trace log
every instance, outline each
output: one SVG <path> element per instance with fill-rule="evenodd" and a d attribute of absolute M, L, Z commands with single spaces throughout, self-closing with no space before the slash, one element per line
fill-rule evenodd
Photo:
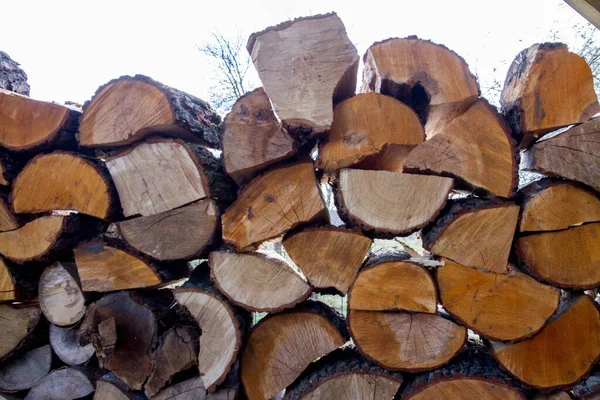
<path fill-rule="evenodd" d="M 434 219 L 444 206 L 453 184 L 453 179 L 449 178 L 433 176 L 424 176 L 383 171 L 373 171 L 350 169 L 341 169 L 336 194 L 336 200 L 341 217 L 352 226 L 357 226 L 370 235 L 383 236 L 392 236 L 407 235 L 421 228 Z"/>
<path fill-rule="evenodd" d="M 132 400 L 137 398 L 133 394 L 115 384 L 111 382 L 106 380 L 101 379 L 97 381 L 96 388 L 94 395 L 93 400 Z"/>
<path fill-rule="evenodd" d="M 0 199 L 0 232 L 10 231 L 18 228 L 19 226 L 13 214 L 9 210 L 6 204 L 3 199 Z"/>
<path fill-rule="evenodd" d="M 345 295 L 355 279 L 359 269 L 372 244 L 372 240 L 355 231 L 331 227 L 319 227 L 317 228 L 309 228 L 287 234 L 282 241 L 285 251 L 306 277 L 309 283 L 316 289 L 320 289 L 325 292 L 332 289 Z"/>
<path fill-rule="evenodd" d="M 493 355 L 506 370 L 518 379 L 530 386 L 548 391 L 571 385 L 578 381 L 591 370 L 600 358 L 600 312 L 591 297 L 584 295 L 578 295 L 571 299 L 564 310 L 535 336 L 517 343 L 507 344 L 499 342 L 490 342 Z"/>
<path fill-rule="evenodd" d="M 337 349 L 310 365 L 294 383 L 286 389 L 285 400 L 349 399 L 375 400 L 380 399 L 393 399 L 403 381 L 403 376 L 399 373 L 389 372 L 364 358 L 353 345 Z"/>
<path fill-rule="evenodd" d="M 210 252 L 209 261 L 212 280 L 217 288 L 234 304 L 249 311 L 266 312 L 276 312 L 292 307 L 308 298 L 311 292 L 311 287 L 303 276 L 298 273 L 282 258 L 271 254 L 255 253 L 239 254 L 231 252 L 219 252 Z"/>
<path fill-rule="evenodd" d="M 600 285 L 600 240 L 600 222 L 595 222 L 558 231 L 536 233 L 520 237 L 515 242 L 516 255 L 528 272 L 535 277 L 558 287 L 580 289 L 590 289 Z"/>
<path fill-rule="evenodd" d="M 439 218 L 422 232 L 423 244 L 425 248 L 436 255 L 445 257 L 466 266 L 501 273 L 507 271 L 507 263 L 518 218 L 520 208 L 513 203 L 500 200 L 485 200 L 473 198 L 449 201 L 446 207 L 441 213 Z"/>
<path fill-rule="evenodd" d="M 497 196 L 508 198 L 512 196 L 517 185 L 517 173 L 518 167 L 516 151 L 512 144 L 509 131 L 499 114 L 486 100 L 480 99 L 463 114 L 455 118 L 439 133 L 429 140 L 415 148 L 406 158 L 403 165 L 405 172 L 422 173 L 455 177 L 478 189 L 482 189 Z"/>
<path fill-rule="evenodd" d="M 91 343 L 84 346 L 79 345 L 77 338 L 77 329 L 69 327 L 61 327 L 50 323 L 49 335 L 51 348 L 61 361 L 68 365 L 72 366 L 84 364 L 90 360 L 94 354 L 94 348 Z"/>
<path fill-rule="evenodd" d="M 204 199 L 179 208 L 154 215 L 135 218 L 117 223 L 118 230 L 124 242 L 136 250 L 159 261 L 185 260 L 195 258 L 201 258 L 205 255 L 207 248 L 213 242 L 219 226 L 219 212 L 214 202 L 210 199 Z"/>
<path fill-rule="evenodd" d="M 279 161 L 286 159 L 295 155 L 297 149 L 293 139 L 281 125 L 274 113 L 269 99 L 263 88 L 258 88 L 240 97 L 224 120 L 221 129 L 221 136 L 224 167 L 227 173 L 240 185 L 249 181 L 269 166 Z"/>
<path fill-rule="evenodd" d="M 86 308 L 85 299 L 80 286 L 75 266 L 71 263 L 66 263 L 56 262 L 45 269 L 40 278 L 38 294 L 41 309 L 45 317 L 54 325 L 63 326 L 73 325 L 83 318 Z"/>
<path fill-rule="evenodd" d="M 373 44 L 366 52 L 363 58 L 364 66 L 361 92 L 373 91 L 394 97 L 412 107 L 420 116 L 422 121 L 426 120 L 429 113 L 441 110 L 451 110 L 473 104 L 479 96 L 479 88 L 476 80 L 469 70 L 465 61 L 459 56 L 445 47 L 413 36 L 401 39 L 397 38 L 389 39 Z M 426 127 L 427 138 L 434 136 Z"/>
<path fill-rule="evenodd" d="M 20 64 L 11 59 L 7 53 L 0 51 L 0 89 L 5 89 L 22 95 L 29 96 L 30 88 L 29 84 L 27 82 L 27 75 L 19 65 Z"/>
<path fill-rule="evenodd" d="M 3 259 L 0 258 L 0 302 L 7 301 L 11 301 L 16 299 L 17 295 L 17 288 L 15 284 L 15 280 L 10 273 Z"/>
<path fill-rule="evenodd" d="M 61 240 L 64 233 L 70 229 L 69 225 L 72 219 L 65 216 L 53 215 L 38 218 L 12 231 L 0 232 L 0 252 L 5 258 L 17 263 L 22 263 L 30 261 L 39 261 L 48 257 L 49 253 L 58 251 L 66 246 Z"/>
<path fill-rule="evenodd" d="M 212 147 L 219 147 L 218 125 L 221 119 L 205 101 L 181 91 L 164 85 L 146 76 L 136 75 L 132 76 L 123 76 L 100 87 L 91 100 L 84 105 L 79 132 L 79 142 L 86 147 L 107 148 L 128 145 L 154 134 L 163 134 L 182 138 L 189 141 L 197 141 Z"/>
<path fill-rule="evenodd" d="M 416 146 L 395 145 L 389 145 L 383 146 L 383 149 L 379 153 L 366 157 L 361 161 L 354 165 L 353 168 L 357 169 L 376 170 L 381 170 L 393 172 L 403 172 L 404 162 L 410 153 Z"/>
<path fill-rule="evenodd" d="M 266 93 L 273 103 L 275 112 L 292 133 L 295 130 L 309 130 L 319 134 L 328 130 L 332 122 L 334 104 L 353 95 L 355 91 L 359 59 L 356 49 L 347 36 L 343 23 L 335 13 L 331 13 L 295 19 L 250 35 L 247 47 Z"/>
<path fill-rule="evenodd" d="M 52 352 L 49 344 L 41 347 L 33 349 L 22 355 L 12 359 L 5 363 L 0 368 L 0 390 L 11 393 L 32 388 L 44 377 L 50 372 L 52 357 Z"/>
<path fill-rule="evenodd" d="M 230 206 L 222 217 L 222 231 L 224 241 L 233 245 L 239 251 L 251 250 L 256 244 L 283 234 L 299 225 L 323 218 L 327 213 L 318 189 L 312 162 L 303 162 L 273 169 L 261 176 L 254 179 L 240 194 L 236 202 Z"/>
<path fill-rule="evenodd" d="M 209 393 L 205 388 L 201 377 L 193 377 L 172 385 L 164 389 L 155 396 L 152 397 L 152 400 L 234 400 L 238 399 L 241 392 L 239 382 L 236 380 L 232 381 L 228 378 L 215 392 Z"/>
<path fill-rule="evenodd" d="M 320 144 L 317 167 L 326 171 L 332 171 L 350 166 L 383 150 L 384 146 L 391 145 L 397 145 L 414 146 L 423 143 L 425 137 L 423 128 L 416 114 L 407 106 L 394 98 L 376 93 L 364 93 L 355 96 L 338 104 L 334 109 L 333 123 L 327 137 L 327 142 Z"/>
<path fill-rule="evenodd" d="M 81 370 L 71 367 L 66 367 L 55 370 L 38 382 L 38 384 L 31 389 L 25 398 L 27 400 L 72 400 L 84 397 L 94 392 L 94 387 L 88 376 Z"/>
<path fill-rule="evenodd" d="M 600 168 L 600 158 L 596 155 L 600 154 L 600 117 L 556 134 L 546 136 L 522 155 L 521 169 L 538 171 L 546 175 L 561 177 L 588 185 L 596 191 L 600 193 L 600 176 L 596 173 Z"/>
<path fill-rule="evenodd" d="M 500 101 L 505 118 L 510 125 L 522 148 L 526 147 L 538 138 L 549 132 L 568 125 L 586 121 L 600 110 L 597 96 L 595 92 L 592 73 L 584 58 L 574 53 L 569 52 L 566 44 L 556 43 L 544 43 L 534 45 L 520 52 L 509 68 Z"/>
<path fill-rule="evenodd" d="M 0 325 L 0 360 L 4 360 L 18 350 L 27 340 L 37 327 L 41 320 L 42 313 L 39 307 L 34 305 L 23 305 L 19 306 L 7 304 L 0 304 L 0 318 L 3 322 Z"/>
<path fill-rule="evenodd" d="M 344 344 L 347 340 L 348 336 L 343 317 L 323 303 L 311 300 L 307 300 L 294 308 L 278 314 L 272 314 L 264 318 L 253 328 L 241 358 L 241 377 L 245 392 L 249 400 L 271 398 L 291 384 L 301 373 L 308 366 L 314 361 Z"/>
<path fill-rule="evenodd" d="M 532 397 L 532 400 L 571 400 L 572 398 L 567 391 L 557 391 L 557 392 L 549 393 L 550 394 L 539 393 Z"/>
<path fill-rule="evenodd" d="M 41 154 L 32 159 L 23 169 L 14 181 L 11 196 L 12 208 L 15 213 L 38 213 L 57 210 L 73 210 L 102 219 L 108 219 L 115 213 L 111 182 L 107 173 L 96 163 L 80 155 L 58 151 L 48 154 Z"/>
<path fill-rule="evenodd" d="M 445 310 L 464 325 L 489 340 L 518 341 L 534 335 L 542 329 L 553 314 L 559 309 L 560 290 L 544 285 L 525 275 L 516 271 L 506 274 L 478 270 L 466 267 L 445 259 L 445 266 L 436 268 L 436 275 L 441 303 Z"/>

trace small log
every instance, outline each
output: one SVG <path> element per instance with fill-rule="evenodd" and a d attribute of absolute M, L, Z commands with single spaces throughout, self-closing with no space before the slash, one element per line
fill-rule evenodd
<path fill-rule="evenodd" d="M 14 358 L 3 364 L 0 370 L 0 390 L 11 393 L 32 388 L 44 377 L 50 372 L 52 357 L 52 352 L 49 344 L 41 347 L 33 349 L 18 357 Z"/>
<path fill-rule="evenodd" d="M 29 96 L 30 88 L 29 84 L 27 82 L 27 75 L 19 65 L 20 64 L 11 59 L 7 53 L 0 51 L 0 89 L 9 90 L 22 95 Z"/>
<path fill-rule="evenodd" d="M 103 219 L 107 219 L 115 212 L 112 188 L 108 174 L 94 162 L 79 155 L 60 151 L 47 154 L 41 154 L 32 159 L 23 169 L 14 181 L 11 194 L 12 207 L 15 213 L 37 213 L 58 210 L 73 210 Z"/>
<path fill-rule="evenodd" d="M 272 314 L 264 318 L 253 328 L 241 358 L 241 378 L 248 400 L 271 398 L 291 384 L 302 372 L 308 366 L 316 359 L 321 357 L 344 344 L 348 337 L 343 317 L 323 303 L 309 300 L 294 308 L 278 314 Z"/>
<path fill-rule="evenodd" d="M 63 247 L 67 243 L 61 243 L 61 237 L 65 231 L 69 229 L 70 218 L 65 216 L 55 215 L 51 215 L 38 218 L 12 231 L 0 232 L 0 253 L 6 258 L 17 263 L 22 263 L 30 261 L 39 261 L 47 257 L 49 253 L 56 251 Z"/>
<path fill-rule="evenodd" d="M 272 109 L 270 101 L 263 88 L 259 88 L 244 95 L 237 100 L 229 114 L 224 118 L 221 135 L 223 154 L 223 162 L 226 172 L 240 185 L 249 181 L 272 164 L 293 156 L 297 150 L 293 139 L 281 125 Z"/>
<path fill-rule="evenodd" d="M 133 143 L 153 134 L 164 134 L 202 143 L 212 147 L 219 147 L 218 125 L 220 118 L 207 102 L 181 91 L 164 85 L 146 76 L 137 75 L 133 76 L 123 76 L 100 87 L 91 100 L 84 105 L 79 132 L 79 140 L 82 146 L 104 148 L 122 146 Z"/>
<path fill-rule="evenodd" d="M 342 294 L 346 293 L 355 279 L 359 269 L 372 244 L 372 240 L 355 231 L 331 227 L 322 227 L 318 228 L 308 228 L 286 235 L 282 243 L 285 250 L 294 263 L 298 266 L 314 288 L 326 291 L 332 288 Z"/>
<path fill-rule="evenodd" d="M 222 217 L 223 240 L 235 246 L 238 251 L 250 250 L 256 244 L 283 234 L 299 225 L 321 218 L 327 213 L 317 186 L 314 168 L 311 161 L 295 164 L 274 169 L 255 179 L 240 194 L 236 202 L 230 206 Z"/>
<path fill-rule="evenodd" d="M 42 312 L 38 306 L 30 305 L 23 305 L 19 306 L 7 304 L 0 304 L 0 320 L 2 320 L 2 324 L 0 324 L 0 360 L 4 360 L 18 350 L 36 329 L 41 320 Z"/>
<path fill-rule="evenodd" d="M 435 218 L 445 204 L 453 184 L 453 179 L 434 176 L 424 176 L 383 171 L 373 171 L 350 169 L 341 169 L 336 198 L 341 217 L 352 225 L 356 225 L 370 234 L 380 236 L 393 236 L 406 235 L 421 228 Z"/>
<path fill-rule="evenodd" d="M 589 400 L 597 400 L 600 393 L 600 368 L 595 368 L 595 370 L 587 377 L 581 381 L 571 389 L 573 394 L 576 398 L 581 398 Z"/>
<path fill-rule="evenodd" d="M 554 319 L 535 336 L 517 343 L 507 344 L 499 342 L 490 342 L 493 355 L 504 368 L 519 380 L 530 386 L 548 391 L 561 388 L 573 384 L 586 375 L 600 358 L 600 312 L 592 298 L 586 295 L 580 295 L 574 297 L 567 303 L 568 307 Z"/>
<path fill-rule="evenodd" d="M 326 171 L 332 171 L 350 166 L 369 156 L 377 154 L 387 145 L 399 145 L 412 146 L 422 144 L 425 138 L 423 128 L 416 114 L 407 106 L 394 98 L 376 93 L 366 93 L 357 95 L 338 104 L 334 109 L 334 117 L 326 142 L 320 145 L 317 167 Z"/>
<path fill-rule="evenodd" d="M 304 277 L 299 274 L 282 258 L 260 253 L 239 254 L 231 252 L 211 252 L 209 258 L 212 280 L 217 288 L 234 304 L 250 311 L 267 312 L 276 312 L 292 307 L 308 298 L 311 292 L 311 288 Z"/>
<path fill-rule="evenodd" d="M 572 398 L 567 391 L 559 391 L 547 394 L 543 393 L 539 393 L 535 394 L 532 398 L 532 400 L 571 400 Z M 594 400 L 593 398 L 590 400 Z"/>
<path fill-rule="evenodd" d="M 515 241 L 515 247 L 518 258 L 530 274 L 555 286 L 564 288 L 591 289 L 600 285 L 600 231 L 600 221 L 557 231 L 536 233 L 520 237 Z"/>
<path fill-rule="evenodd" d="M 503 113 L 523 149 L 538 138 L 549 132 L 568 125 L 586 121 L 600 110 L 594 87 L 593 77 L 590 68 L 583 57 L 568 51 L 566 44 L 556 43 L 546 43 L 534 45 L 520 52 L 509 68 L 500 100 Z"/>
<path fill-rule="evenodd" d="M 84 397 L 94 392 L 95 388 L 90 379 L 83 371 L 72 367 L 66 367 L 55 370 L 38 382 L 38 384 L 31 389 L 24 400 L 72 400 Z"/>
<path fill-rule="evenodd" d="M 15 284 L 15 280 L 10 273 L 3 259 L 0 258 L 0 302 L 7 301 L 11 301 L 16 299 L 17 295 L 17 288 Z"/>
<path fill-rule="evenodd" d="M 516 150 L 512 145 L 509 131 L 502 119 L 493 107 L 485 99 L 480 99 L 463 114 L 455 118 L 438 134 L 424 143 L 418 146 L 409 154 L 404 162 L 404 172 L 436 174 L 458 178 L 478 189 L 482 189 L 495 195 L 508 198 L 512 196 L 517 185 L 517 172 L 518 168 Z"/>
<path fill-rule="evenodd" d="M 117 385 L 111 382 L 106 380 L 101 379 L 96 382 L 96 389 L 94 395 L 93 400 L 132 400 L 136 399 L 135 395 L 131 393 Z"/>
<path fill-rule="evenodd" d="M 424 247 L 434 254 L 448 258 L 465 266 L 478 268 L 499 273 L 506 272 L 508 259 L 520 209 L 516 204 L 499 200 L 484 200 L 472 198 L 450 201 L 437 220 L 422 232 Z"/>
<path fill-rule="evenodd" d="M 65 326 L 72 325 L 79 321 L 84 316 L 86 308 L 85 301 L 77 276 L 75 265 L 68 263 L 63 263 L 57 262 L 46 268 L 40 277 L 38 295 L 41 309 L 47 319 L 53 324 L 60 326 Z"/>
<path fill-rule="evenodd" d="M 235 400 L 240 397 L 241 389 L 239 384 L 239 380 L 230 381 L 229 379 L 219 386 L 215 392 L 209 393 L 205 388 L 201 377 L 193 377 L 174 384 L 164 389 L 156 395 L 151 398 L 151 400 Z"/>
<path fill-rule="evenodd" d="M 403 172 L 404 163 L 409 154 L 417 146 L 393 145 L 383 145 L 383 149 L 377 154 L 366 157 L 352 167 L 356 169 L 375 170 L 381 170 L 393 172 Z"/>
<path fill-rule="evenodd" d="M 10 231 L 18 228 L 19 226 L 13 214 L 11 213 L 3 199 L 0 199 L 0 232 Z"/>
<path fill-rule="evenodd" d="M 436 268 L 436 274 L 441 302 L 445 310 L 467 327 L 489 340 L 518 341 L 534 335 L 542 329 L 553 314 L 559 309 L 560 290 L 544 285 L 521 273 L 502 274 L 494 272 L 482 271 L 462 266 L 449 260 L 445 260 L 445 266 Z"/>
<path fill-rule="evenodd" d="M 84 346 L 80 345 L 77 340 L 77 329 L 68 327 L 62 327 L 51 324 L 50 325 L 49 333 L 50 343 L 55 354 L 66 364 L 72 366 L 84 364 L 91 359 L 94 354 L 94 348 L 91 343 Z"/>

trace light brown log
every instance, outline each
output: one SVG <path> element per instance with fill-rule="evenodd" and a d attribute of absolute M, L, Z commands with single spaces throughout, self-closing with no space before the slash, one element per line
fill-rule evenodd
<path fill-rule="evenodd" d="M 495 400 L 520 400 L 524 398 L 520 393 L 505 385 L 499 384 L 480 378 L 460 377 L 462 378 L 452 378 L 438 382 L 423 388 L 420 391 L 410 395 L 407 399 L 416 400 L 434 400 L 455 399 L 474 400 L 478 399 Z"/>
<path fill-rule="evenodd" d="M 575 383 L 585 375 L 600 358 L 600 313 L 592 298 L 586 295 L 578 295 L 571 300 L 568 308 L 552 321 L 536 335 L 529 339 L 513 344 L 505 344 L 498 342 L 492 342 L 493 355 L 503 367 L 518 379 L 531 386 L 548 390 L 555 389 Z"/>
<path fill-rule="evenodd" d="M 0 199 L 0 232 L 10 231 L 18 228 L 18 224 L 13 214 L 9 210 L 4 200 Z"/>
<path fill-rule="evenodd" d="M 234 400 L 238 398 L 239 389 L 239 385 L 232 386 L 225 383 L 219 386 L 219 387 L 214 393 L 208 393 L 200 377 L 191 378 L 170 386 L 164 389 L 151 399 L 154 400 Z"/>
<path fill-rule="evenodd" d="M 385 145 L 380 152 L 374 155 L 367 157 L 352 167 L 356 169 L 377 170 L 383 170 L 393 172 L 402 172 L 403 170 L 404 162 L 410 153 L 416 146 L 394 145 Z"/>
<path fill-rule="evenodd" d="M 549 393 L 550 394 L 539 393 L 532 397 L 532 400 L 570 400 L 573 398 L 565 391 L 557 391 L 559 392 Z"/>
<path fill-rule="evenodd" d="M 226 172 L 239 184 L 246 183 L 271 164 L 293 156 L 296 152 L 296 147 L 292 138 L 282 126 L 273 112 L 270 101 L 263 88 L 259 88 L 244 95 L 237 100 L 232 109 L 225 118 L 222 125 L 222 139 L 223 161 Z"/>
<path fill-rule="evenodd" d="M 334 13 L 299 18 L 285 22 L 251 35 L 247 47 L 265 90 L 274 105 L 274 110 L 282 121 L 292 129 L 307 128 L 319 133 L 329 129 L 333 118 L 333 104 L 354 94 L 359 58 L 356 49 L 347 36 L 345 28 L 340 18 Z"/>
<path fill-rule="evenodd" d="M 52 323 L 59 326 L 65 326 L 72 325 L 79 321 L 84 316 L 86 308 L 85 303 L 85 299 L 79 284 L 75 264 L 57 262 L 45 269 L 40 278 L 39 283 L 38 295 L 41 309 L 47 319 Z"/>
<path fill-rule="evenodd" d="M 50 372 L 52 357 L 52 352 L 49 344 L 32 350 L 3 364 L 0 368 L 0 390 L 8 392 L 15 392 L 32 388 L 35 385 Z"/>
<path fill-rule="evenodd" d="M 90 360 L 94 354 L 94 348 L 91 343 L 84 346 L 79 345 L 77 338 L 77 329 L 69 327 L 62 327 L 50 324 L 49 332 L 50 344 L 55 354 L 66 364 L 72 366 L 83 364 Z"/>
<path fill-rule="evenodd" d="M 42 313 L 39 307 L 34 305 L 25 305 L 19 306 L 7 304 L 0 304 L 0 318 L 2 322 L 0 325 L 0 360 L 4 359 L 9 356 L 22 345 L 22 344 L 30 335 L 39 324 L 41 319 Z"/>
<path fill-rule="evenodd" d="M 129 396 L 128 393 L 117 385 L 111 382 L 106 380 L 101 379 L 96 382 L 96 391 L 95 389 L 93 400 L 132 400 L 132 396 Z"/>
<path fill-rule="evenodd" d="M 6 258 L 18 263 L 41 260 L 50 252 L 59 245 L 61 234 L 67 229 L 69 218 L 64 216 L 54 215 L 37 218 L 15 230 L 4 232 L 0 232 L 0 253 Z"/>
<path fill-rule="evenodd" d="M 253 180 L 239 196 L 237 200 L 225 213 L 222 217 L 223 240 L 235 246 L 238 251 L 244 251 L 261 242 L 278 236 L 301 224 L 323 217 L 326 210 L 317 186 L 314 169 L 311 161 L 300 163 L 274 169 Z"/>
<path fill-rule="evenodd" d="M 10 273 L 3 259 L 0 258 L 0 301 L 10 301 L 15 299 L 17 295 L 17 288 L 16 290 L 14 279 Z"/>
<path fill-rule="evenodd" d="M 55 370 L 40 381 L 29 392 L 25 398 L 27 400 L 72 400 L 84 397 L 94 392 L 94 387 L 87 375 L 80 370 L 73 367 L 67 367 Z"/>

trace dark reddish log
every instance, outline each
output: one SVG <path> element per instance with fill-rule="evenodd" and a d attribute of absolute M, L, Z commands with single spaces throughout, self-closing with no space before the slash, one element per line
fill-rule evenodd
<path fill-rule="evenodd" d="M 49 344 L 41 347 L 31 350 L 24 354 L 9 360 L 0 367 L 0 390 L 11 393 L 32 388 L 35 385 L 50 372 L 52 357 L 52 352 Z"/>
<path fill-rule="evenodd" d="M 0 304 L 0 319 L 2 322 L 0 325 L 0 360 L 5 359 L 21 348 L 40 324 L 42 313 L 38 305 L 20 305 Z"/>
<path fill-rule="evenodd" d="M 94 354 L 94 348 L 91 343 L 84 346 L 80 346 L 77 340 L 77 329 L 70 327 L 60 327 L 50 323 L 49 335 L 50 339 L 50 344 L 55 354 L 66 364 L 72 366 L 84 364 L 91 359 Z"/>
<path fill-rule="evenodd" d="M 53 371 L 37 383 L 28 393 L 24 400 L 72 400 L 84 397 L 93 393 L 95 389 L 92 381 L 88 375 L 84 370 L 73 367 L 65 367 Z"/>
<path fill-rule="evenodd" d="M 29 96 L 30 88 L 29 84 L 27 82 L 27 75 L 19 65 L 20 64 L 11 59 L 7 53 L 0 51 L 0 88 L 14 92 L 23 95 Z"/>
<path fill-rule="evenodd" d="M 46 268 L 40 277 L 38 295 L 41 309 L 47 319 L 52 323 L 59 326 L 66 326 L 75 324 L 84 316 L 86 308 L 84 295 L 81 289 L 76 267 L 73 263 L 63 263 L 57 262 Z"/>

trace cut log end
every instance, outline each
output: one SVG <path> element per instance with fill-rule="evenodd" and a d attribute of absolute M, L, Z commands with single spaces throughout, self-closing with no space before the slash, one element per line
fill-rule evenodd
<path fill-rule="evenodd" d="M 4 260 L 0 259 L 0 302 L 15 300 L 17 296 L 17 289 L 15 286 L 14 278 L 13 278 L 8 269 Z"/>
<path fill-rule="evenodd" d="M 65 326 L 72 325 L 79 321 L 84 316 L 86 308 L 85 303 L 85 299 L 79 284 L 75 265 L 66 263 L 60 263 L 58 262 L 45 269 L 40 278 L 38 294 L 41 309 L 47 319 L 52 323 L 59 326 Z"/>
<path fill-rule="evenodd" d="M 0 390 L 10 393 L 30 389 L 35 385 L 50 372 L 52 357 L 52 352 L 50 346 L 46 345 L 29 351 L 21 356 L 14 358 L 2 365 L 0 369 Z"/>
<path fill-rule="evenodd" d="M 69 400 L 81 398 L 93 393 L 95 389 L 89 377 L 81 370 L 71 367 L 66 367 L 55 370 L 41 380 L 30 390 L 25 398 L 27 400 L 59 400 L 57 399 Z"/>
<path fill-rule="evenodd" d="M 424 387 L 419 390 L 409 394 L 405 399 L 418 400 L 433 400 L 452 399 L 459 398 L 467 400 L 487 399 L 492 400 L 523 400 L 524 398 L 522 394 L 510 387 L 484 378 L 461 377 L 457 378 L 451 378 L 443 380 L 439 380 Z"/>
<path fill-rule="evenodd" d="M 0 232 L 0 254 L 14 262 L 21 263 L 29 261 L 40 261 L 54 249 L 58 247 L 60 243 L 61 234 L 68 228 L 69 217 L 54 215 L 38 218 L 14 230 L 5 232 Z"/>
<path fill-rule="evenodd" d="M 83 346 L 80 345 L 77 340 L 77 329 L 66 327 L 62 327 L 51 324 L 50 327 L 50 343 L 55 354 L 66 364 L 72 366 L 84 364 L 94 356 L 94 348 L 91 343 Z"/>
<path fill-rule="evenodd" d="M 2 324 L 0 324 L 0 360 L 4 359 L 20 348 L 23 343 L 32 333 L 41 321 L 42 312 L 38 306 L 15 306 L 8 304 L 0 304 L 0 319 L 2 319 Z"/>

